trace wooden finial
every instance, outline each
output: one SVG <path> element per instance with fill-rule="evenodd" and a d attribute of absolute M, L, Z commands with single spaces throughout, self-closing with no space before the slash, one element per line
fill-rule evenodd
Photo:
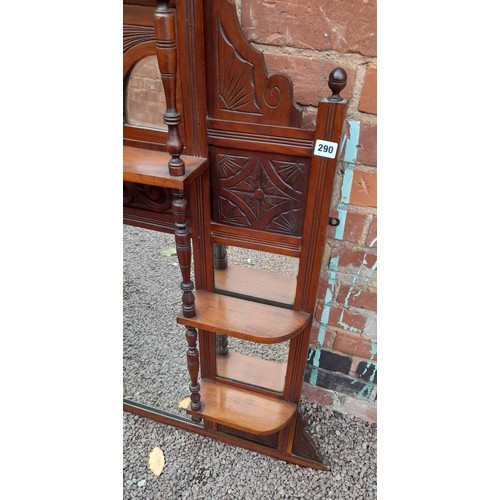
<path fill-rule="evenodd" d="M 346 87 L 347 81 L 347 74 L 344 69 L 338 67 L 333 70 L 329 75 L 328 86 L 332 92 L 332 96 L 328 97 L 328 100 L 334 102 L 339 102 L 344 99 L 340 96 L 340 92 Z"/>

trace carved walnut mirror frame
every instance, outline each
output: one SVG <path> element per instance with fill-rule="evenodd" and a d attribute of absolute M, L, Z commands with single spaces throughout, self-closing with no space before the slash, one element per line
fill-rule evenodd
<path fill-rule="evenodd" d="M 295 297 L 290 313 L 303 321 L 299 329 L 288 337 L 290 345 L 283 393 L 277 399 L 296 408 L 299 403 L 314 309 L 337 159 L 313 153 L 316 140 L 326 140 L 339 145 L 346 104 L 339 94 L 346 84 L 346 73 L 339 68 L 331 73 L 329 85 L 333 95 L 319 103 L 316 130 L 302 128 L 302 112 L 295 103 L 290 79 L 282 75 L 268 75 L 262 54 L 253 48 L 243 36 L 233 4 L 228 0 L 180 0 L 174 1 L 124 0 L 124 84 L 138 61 L 152 55 L 158 57 L 167 106 L 164 118 L 169 132 L 124 124 L 124 224 L 175 234 L 182 276 L 182 311 L 177 322 L 186 326 L 189 374 L 191 394 L 187 409 L 193 422 L 128 399 L 124 400 L 124 410 L 300 465 L 326 469 L 305 431 L 307 423 L 298 411 L 272 435 L 262 437 L 249 426 L 228 426 L 204 412 L 204 385 L 222 383 L 216 374 L 215 357 L 221 338 L 197 309 L 204 297 L 214 296 L 213 249 L 230 245 L 298 258 L 299 263 Z M 144 165 L 160 161 L 164 160 L 164 172 L 145 170 Z M 193 253 L 196 290 L 190 280 L 191 248 Z M 148 198 L 146 185 L 155 190 L 156 196 Z M 271 330 L 276 322 L 271 314 L 267 319 Z M 263 334 L 250 340 L 268 342 Z M 243 335 L 235 326 L 236 336 Z M 203 382 L 201 391 L 198 376 Z"/>

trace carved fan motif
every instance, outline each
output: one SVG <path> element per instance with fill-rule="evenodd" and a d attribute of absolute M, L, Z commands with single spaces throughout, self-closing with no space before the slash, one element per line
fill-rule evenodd
<path fill-rule="evenodd" d="M 254 66 L 241 56 L 241 55 L 231 43 L 228 38 L 219 19 L 218 22 L 217 56 L 218 60 L 218 92 L 220 108 L 224 110 L 258 114 L 262 114 L 261 110 L 257 102 L 254 78 Z"/>
<path fill-rule="evenodd" d="M 216 219 L 220 222 L 263 230 L 295 235 L 300 235 L 302 231 L 308 176 L 306 164 L 272 159 L 248 157 L 223 154 L 216 154 L 216 170 L 218 178 L 218 192 L 214 193 L 217 200 L 215 214 Z"/>
<path fill-rule="evenodd" d="M 303 209 L 294 209 L 280 214 L 276 217 L 268 224 L 267 229 L 285 233 L 290 234 L 300 234 L 302 228 L 303 218 L 304 216 Z"/>
<path fill-rule="evenodd" d="M 219 154 L 217 157 L 217 169 L 219 178 L 224 179 L 228 179 L 241 172 L 241 171 L 247 164 L 249 160 L 249 157 L 231 155 Z"/>
<path fill-rule="evenodd" d="M 295 190 L 294 186 L 303 186 L 304 181 L 306 180 L 306 164 L 288 162 L 282 161 L 272 161 L 270 162 L 277 173 L 281 178 L 290 188 Z"/>
<path fill-rule="evenodd" d="M 248 226 L 250 223 L 248 219 L 238 206 L 237 206 L 232 202 L 225 198 L 220 197 L 219 202 L 219 208 L 222 222 L 232 225 Z"/>

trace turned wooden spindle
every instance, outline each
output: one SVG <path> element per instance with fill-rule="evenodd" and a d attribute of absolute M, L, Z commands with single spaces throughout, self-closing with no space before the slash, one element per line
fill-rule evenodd
<path fill-rule="evenodd" d="M 344 69 L 338 67 L 331 72 L 329 76 L 328 85 L 331 91 L 332 91 L 332 95 L 326 99 L 332 102 L 340 102 L 344 99 L 340 96 L 340 92 L 346 87 L 347 81 L 347 74 Z"/>
<path fill-rule="evenodd" d="M 190 391 L 191 409 L 194 411 L 198 411 L 201 407 L 200 385 L 198 381 L 199 365 L 199 353 L 197 347 L 197 333 L 196 329 L 187 327 L 186 330 L 186 337 L 188 344 L 187 361 L 189 374 L 190 376 L 191 382 L 189 386 Z M 196 422 L 201 421 L 201 418 L 192 415 L 192 420 Z"/>
<path fill-rule="evenodd" d="M 170 1 L 157 1 L 157 7 L 155 11 L 155 34 L 157 58 L 166 100 L 166 110 L 163 117 L 164 123 L 168 125 L 168 131 L 166 147 L 171 157 L 168 164 L 170 176 L 181 176 L 185 174 L 185 163 L 180 157 L 184 147 L 179 132 L 179 127 L 181 116 L 176 107 L 177 40 L 176 42 L 175 11 L 168 5 L 174 2 Z M 182 278 L 181 288 L 182 292 L 182 312 L 184 317 L 191 318 L 196 315 L 195 300 L 193 292 L 194 285 L 190 278 L 191 270 L 191 246 L 189 230 L 187 223 L 187 205 L 184 190 L 172 190 L 172 207 L 175 223 L 175 237 L 176 247 Z M 197 348 L 197 330 L 187 326 L 186 331 L 186 338 L 188 343 L 187 362 L 190 379 L 190 397 L 192 410 L 197 411 L 201 408 L 198 377 L 199 371 L 199 352 Z M 196 422 L 201 421 L 199 417 L 193 416 L 192 420 Z"/>
<path fill-rule="evenodd" d="M 181 289 L 183 293 L 182 296 L 182 308 L 183 316 L 190 318 L 196 316 L 195 300 L 193 292 L 194 284 L 190 278 L 191 268 L 191 246 L 187 221 L 187 204 L 184 196 L 184 192 L 180 190 L 172 190 L 172 194 L 173 198 L 172 205 L 175 221 L 175 238 L 177 254 L 182 277 Z M 188 343 L 187 360 L 188 369 L 190 377 L 191 407 L 195 412 L 201 408 L 200 395 L 199 393 L 200 387 L 198 380 L 199 368 L 199 352 L 197 348 L 197 332 L 195 328 L 186 327 L 186 338 Z M 198 423 L 201 419 L 193 415 L 192 420 Z"/>
<path fill-rule="evenodd" d="M 191 245 L 187 223 L 187 203 L 184 196 L 184 191 L 176 190 L 172 190 L 173 201 L 172 202 L 172 208 L 175 220 L 175 238 L 177 254 L 182 277 L 181 289 L 183 293 L 182 296 L 182 307 L 183 315 L 190 318 L 195 316 L 196 312 L 194 295 L 193 293 L 194 285 L 190 278 L 191 264 Z"/>
<path fill-rule="evenodd" d="M 155 11 L 155 34 L 157 58 L 166 100 L 166 110 L 163 116 L 164 122 L 168 127 L 168 131 L 166 147 L 168 152 L 171 156 L 168 166 L 170 175 L 175 176 L 181 176 L 185 174 L 185 166 L 184 162 L 180 157 L 184 146 L 179 133 L 179 125 L 181 120 L 181 116 L 176 107 L 176 83 L 177 61 L 177 47 L 174 9 L 169 7 L 169 1 L 157 1 L 157 7 Z"/>

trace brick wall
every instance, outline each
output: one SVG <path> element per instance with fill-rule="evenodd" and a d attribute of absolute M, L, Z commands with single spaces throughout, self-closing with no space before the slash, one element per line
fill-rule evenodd
<path fill-rule="evenodd" d="M 348 72 L 348 85 L 341 95 L 349 100 L 345 130 L 345 145 L 341 153 L 341 162 L 334 186 L 330 215 L 339 221 L 339 226 L 328 228 L 326 251 L 322 269 L 303 392 L 304 398 L 372 421 L 376 420 L 377 346 L 376 328 L 377 204 L 377 158 L 376 154 L 377 110 L 376 92 L 377 72 L 376 47 L 376 0 L 234 0 L 245 37 L 263 52 L 269 73 L 288 74 L 294 83 L 295 100 L 304 108 L 307 127 L 313 127 L 319 101 L 330 94 L 326 81 L 331 70 L 340 65 Z M 158 124 L 165 107 L 158 99 L 159 81 L 148 64 L 130 84 L 129 114 L 137 123 Z M 147 96 L 152 100 L 146 107 L 137 105 L 140 96 Z"/>
<path fill-rule="evenodd" d="M 168 128 L 163 122 L 163 113 L 165 112 L 166 104 L 162 83 L 158 67 L 156 56 L 151 56 L 143 59 L 135 65 L 130 76 L 126 94 L 126 102 L 127 120 L 129 124 L 159 128 Z"/>
<path fill-rule="evenodd" d="M 340 222 L 338 226 L 328 228 L 326 253 L 322 269 L 303 391 L 304 398 L 372 421 L 376 420 L 377 347 L 376 327 L 377 203 L 377 163 L 376 148 L 377 112 L 376 90 L 377 74 L 376 45 L 376 0 L 369 0 L 236 0 L 240 21 L 247 39 L 264 53 L 269 72 L 287 74 L 294 81 L 295 100 L 305 108 L 307 120 L 313 125 L 319 101 L 329 95 L 327 79 L 331 70 L 340 65 L 348 72 L 348 85 L 341 95 L 349 100 L 345 130 L 346 143 L 334 188 L 330 214 Z"/>

